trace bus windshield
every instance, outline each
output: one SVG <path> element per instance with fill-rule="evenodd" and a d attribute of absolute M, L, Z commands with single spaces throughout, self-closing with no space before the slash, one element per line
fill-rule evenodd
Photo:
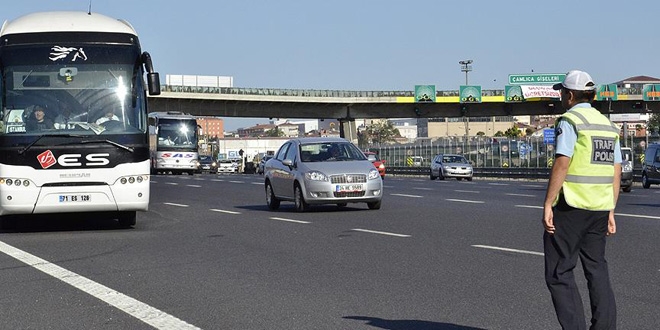
<path fill-rule="evenodd" d="M 197 147 L 197 127 L 195 119 L 189 120 L 171 119 L 161 118 L 158 123 L 158 150 L 166 150 L 187 149 Z"/>
<path fill-rule="evenodd" d="M 128 45 L 96 45 L 90 44 L 71 46 L 61 44 L 56 46 L 39 44 L 5 47 L 1 55 L 3 81 L 1 86 L 3 95 L 2 114 L 0 125 L 0 134 L 9 136 L 28 135 L 72 134 L 81 135 L 141 133 L 146 132 L 145 101 L 141 67 L 138 65 L 139 48 Z"/>

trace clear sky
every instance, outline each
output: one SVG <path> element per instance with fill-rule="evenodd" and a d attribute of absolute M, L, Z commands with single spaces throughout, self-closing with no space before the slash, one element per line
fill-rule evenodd
<path fill-rule="evenodd" d="M 511 73 L 564 73 L 574 68 L 588 71 L 597 83 L 610 83 L 636 75 L 660 76 L 657 16 L 660 11 L 660 0 L 635 1 L 588 0 L 576 1 L 538 1 L 348 0 L 317 1 L 309 0 L 246 1 L 204 0 L 175 1 L 167 0 L 92 0 L 92 11 L 128 20 L 137 29 L 144 50 L 151 53 L 155 67 L 164 82 L 165 74 L 180 74 L 233 76 L 235 87 L 360 90 L 414 90 L 414 85 L 435 85 L 438 90 L 455 90 L 466 81 L 458 61 L 469 59 L 474 61 L 469 77 L 469 84 L 481 85 L 483 89 L 503 89 Z M 88 10 L 89 0 L 21 0 L 2 7 L 0 18 L 11 19 L 31 12 L 50 10 Z M 267 120 L 225 119 L 225 129 L 230 130 Z"/>

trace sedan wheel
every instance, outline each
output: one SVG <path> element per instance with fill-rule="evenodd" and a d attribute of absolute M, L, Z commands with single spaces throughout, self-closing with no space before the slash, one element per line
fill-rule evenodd
<path fill-rule="evenodd" d="M 376 202 L 368 202 L 367 205 L 369 209 L 373 210 L 377 210 L 381 208 L 381 206 L 382 200 L 380 200 Z"/>
<path fill-rule="evenodd" d="M 643 188 L 647 189 L 650 188 L 650 184 L 648 180 L 647 174 L 645 173 L 643 173 L 642 178 L 642 184 Z"/>
<path fill-rule="evenodd" d="M 267 204 L 270 210 L 275 210 L 279 208 L 280 204 L 280 200 L 275 197 L 272 187 L 269 181 L 268 183 L 267 181 L 265 191 L 266 189 L 266 198 Z"/>
<path fill-rule="evenodd" d="M 433 171 L 431 168 L 430 173 L 430 180 L 435 180 L 436 178 L 437 177 L 433 175 Z"/>
<path fill-rule="evenodd" d="M 296 211 L 300 212 L 304 212 L 308 210 L 309 206 L 305 201 L 304 198 L 301 187 L 297 185 L 295 187 L 294 195 L 295 195 L 294 199 L 295 207 Z"/>

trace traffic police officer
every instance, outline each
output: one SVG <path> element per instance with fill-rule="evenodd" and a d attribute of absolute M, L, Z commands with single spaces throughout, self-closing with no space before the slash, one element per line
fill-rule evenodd
<path fill-rule="evenodd" d="M 543 222 L 544 228 L 545 280 L 551 295 L 557 317 L 563 329 L 587 329 L 581 297 L 572 273 L 580 257 L 588 285 L 592 316 L 590 329 L 616 329 L 616 306 L 605 255 L 606 236 L 613 235 L 616 231 L 614 212 L 620 186 L 621 164 L 621 154 L 619 142 L 619 128 L 589 103 L 594 99 L 596 87 L 590 75 L 582 71 L 575 70 L 568 72 L 563 82 L 552 87 L 560 92 L 562 105 L 567 111 L 558 119 L 555 130 L 556 142 L 556 152 L 544 204 Z"/>

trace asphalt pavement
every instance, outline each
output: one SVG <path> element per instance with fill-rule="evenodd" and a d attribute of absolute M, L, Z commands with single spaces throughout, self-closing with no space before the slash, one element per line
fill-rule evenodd
<path fill-rule="evenodd" d="M 365 204 L 315 206 L 307 213 L 296 213 L 292 203 L 283 202 L 279 211 L 268 211 L 261 175 L 205 175 L 153 175 L 150 210 L 139 214 L 135 228 L 119 228 L 113 220 L 90 215 L 75 217 L 25 217 L 13 229 L 0 231 L 1 301 L 0 318 L 7 329 L 383 329 L 397 330 L 460 329 L 559 329 L 543 278 L 541 207 L 547 182 L 515 180 L 431 181 L 425 177 L 386 177 L 382 209 L 369 211 Z M 620 329 L 660 329 L 657 313 L 660 308 L 660 211 L 660 186 L 644 189 L 636 185 L 631 193 L 621 193 L 617 210 L 618 234 L 608 239 L 608 260 L 617 302 Z M 578 280 L 587 307 L 586 283 L 579 269 Z"/>

